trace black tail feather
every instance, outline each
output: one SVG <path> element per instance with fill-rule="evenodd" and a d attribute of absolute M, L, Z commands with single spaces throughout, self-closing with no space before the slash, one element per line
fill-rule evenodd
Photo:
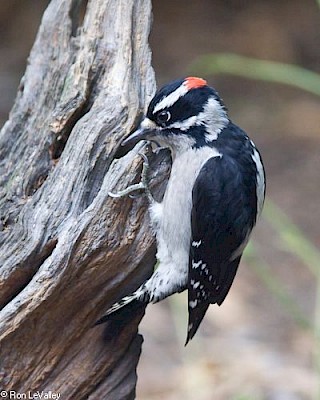
<path fill-rule="evenodd" d="M 241 256 L 239 256 L 239 257 L 232 261 L 225 269 L 226 270 L 226 274 L 224 278 L 222 283 L 221 288 L 216 296 L 212 296 L 210 299 L 211 304 L 217 303 L 220 307 L 221 305 L 225 299 L 231 287 L 237 271 L 240 262 Z"/>
<path fill-rule="evenodd" d="M 207 304 L 204 304 L 199 307 L 193 309 L 189 307 L 189 316 L 188 329 L 187 338 L 185 343 L 185 347 L 188 343 L 194 336 L 197 331 L 200 324 L 209 306 L 208 302 Z"/>
<path fill-rule="evenodd" d="M 106 323 L 106 327 L 103 333 L 103 339 L 107 342 L 109 342 L 117 339 L 121 333 L 128 325 L 133 319 L 138 318 L 142 318 L 145 309 L 146 303 L 142 302 L 138 300 L 135 300 L 126 306 L 110 314 L 104 316 L 97 321 L 94 326 Z"/>
<path fill-rule="evenodd" d="M 108 322 L 114 322 L 116 321 L 120 323 L 125 323 L 128 319 L 132 319 L 133 318 L 140 312 L 145 308 L 146 304 L 145 302 L 138 300 L 133 300 L 128 304 L 124 307 L 120 308 L 112 313 L 111 314 L 107 314 L 103 316 L 95 322 L 94 326 L 102 324 Z"/>

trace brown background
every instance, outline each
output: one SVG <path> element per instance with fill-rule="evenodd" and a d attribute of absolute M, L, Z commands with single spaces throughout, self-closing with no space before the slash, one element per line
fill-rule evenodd
<path fill-rule="evenodd" d="M 187 348 L 183 347 L 186 330 L 186 303 L 184 294 L 174 296 L 158 305 L 149 306 L 141 327 L 145 341 L 139 368 L 138 399 L 144 400 L 163 399 L 173 400 L 180 399 L 215 400 L 224 399 L 247 400 L 252 399 L 283 400 L 315 398 L 317 380 L 313 364 L 314 346 L 312 335 L 299 327 L 250 268 L 243 262 L 231 293 L 221 308 L 211 307 L 198 334 Z M 320 72 L 320 10 L 314 0 L 271 1 L 201 0 L 154 0 L 154 22 L 151 41 L 155 71 L 159 85 L 176 78 L 188 75 L 191 64 L 198 55 L 215 52 L 233 52 L 258 58 L 297 64 Z M 228 107 L 233 120 L 249 133 L 262 152 L 267 172 L 269 197 L 292 219 L 315 245 L 320 246 L 319 214 L 320 186 L 319 182 L 320 160 L 319 150 L 320 146 L 319 128 L 320 124 L 319 101 L 317 97 L 299 90 L 284 86 L 219 75 L 205 77 L 219 91 Z M 11 107 L 43 12 L 48 2 L 44 0 L 1 0 L 0 6 L 0 125 L 4 123 Z M 278 236 L 266 221 L 261 220 L 253 236 L 261 255 L 273 273 L 300 305 L 305 315 L 312 321 L 314 314 L 316 283 L 306 267 L 280 244 Z"/>

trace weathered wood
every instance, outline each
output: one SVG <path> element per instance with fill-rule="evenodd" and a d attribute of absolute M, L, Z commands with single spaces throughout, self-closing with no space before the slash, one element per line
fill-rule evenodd
<path fill-rule="evenodd" d="M 125 186 L 137 178 L 141 161 L 134 151 L 119 160 L 113 160 L 118 143 L 132 128 L 155 89 L 148 38 L 151 16 L 151 0 L 98 0 L 86 2 L 74 0 L 52 0 L 44 14 L 14 106 L 0 136 L 0 211 L 1 217 L 0 246 L 0 389 L 21 391 L 50 390 L 61 393 L 61 399 L 133 399 L 135 394 L 136 369 L 142 341 L 136 330 L 142 315 L 137 316 L 116 333 L 110 324 L 90 329 L 106 308 L 130 290 L 138 286 L 151 270 L 154 259 L 154 239 L 150 233 L 146 199 L 111 199 L 107 192 Z M 79 15 L 80 6 L 86 7 L 83 24 Z"/>

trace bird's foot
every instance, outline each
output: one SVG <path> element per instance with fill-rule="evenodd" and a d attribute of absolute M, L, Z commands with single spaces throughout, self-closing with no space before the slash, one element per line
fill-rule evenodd
<path fill-rule="evenodd" d="M 161 150 L 164 150 L 168 148 L 166 147 L 164 147 L 159 144 L 156 140 L 152 140 L 151 142 L 150 140 L 150 145 L 152 152 L 156 154 L 157 155 L 159 154 Z"/>
<path fill-rule="evenodd" d="M 128 186 L 126 189 L 116 192 L 117 193 L 110 192 L 107 194 L 111 197 L 116 198 L 124 197 L 129 195 L 129 197 L 134 198 L 138 197 L 138 195 L 133 195 L 132 193 L 137 191 L 139 190 L 143 190 L 150 203 L 152 203 L 155 201 L 150 190 L 149 185 L 149 172 L 150 168 L 149 161 L 147 157 L 144 153 L 140 152 L 138 154 L 142 157 L 143 161 L 143 165 L 141 175 L 141 180 L 139 183 Z M 148 147 L 148 144 L 145 146 Z"/>

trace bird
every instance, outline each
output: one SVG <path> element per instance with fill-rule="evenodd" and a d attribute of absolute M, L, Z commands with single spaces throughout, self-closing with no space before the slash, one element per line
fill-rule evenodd
<path fill-rule="evenodd" d="M 154 142 L 161 146 L 170 149 L 172 160 L 171 172 L 162 201 L 158 202 L 154 200 L 146 181 L 140 183 L 147 193 L 150 204 L 149 209 L 151 224 L 156 237 L 157 249 L 157 267 L 151 277 L 136 290 L 111 306 L 97 324 L 107 321 L 110 316 L 131 303 L 144 304 L 155 303 L 175 293 L 188 290 L 188 323 L 186 344 L 193 338 L 210 304 L 221 305 L 225 299 L 233 282 L 244 250 L 262 210 L 265 196 L 265 171 L 260 153 L 254 143 L 245 132 L 231 121 L 225 104 L 215 89 L 209 86 L 206 80 L 196 77 L 186 77 L 169 83 L 156 92 L 139 127 L 122 142 L 120 146 L 133 146 L 142 141 Z M 112 195 L 118 197 L 125 195 L 138 188 L 136 184 L 123 191 Z M 146 156 L 143 168 L 148 168 Z M 146 177 L 146 170 L 142 175 Z"/>

